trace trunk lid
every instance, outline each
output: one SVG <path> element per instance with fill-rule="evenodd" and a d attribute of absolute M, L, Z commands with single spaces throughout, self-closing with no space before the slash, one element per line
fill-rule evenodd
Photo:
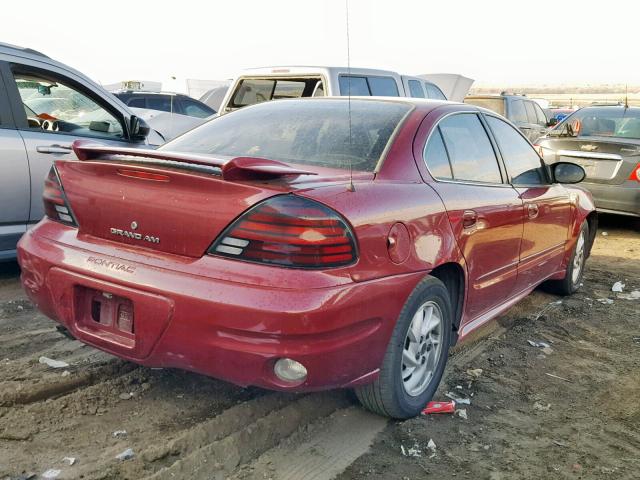
<path fill-rule="evenodd" d="M 201 257 L 219 234 L 239 215 L 253 205 L 271 196 L 290 192 L 292 188 L 277 180 L 266 183 L 242 183 L 224 180 L 220 175 L 182 170 L 178 168 L 105 161 L 58 161 L 56 164 L 66 196 L 79 225 L 79 235 L 88 235 L 122 244 L 191 257 Z"/>
<path fill-rule="evenodd" d="M 547 159 L 545 154 L 545 160 L 550 160 L 554 162 L 564 161 L 579 164 L 586 170 L 586 182 L 609 184 L 622 184 L 628 179 L 635 166 L 640 162 L 640 142 L 636 140 L 606 137 L 554 138 L 547 137 L 541 144 L 543 148 L 549 148 L 555 153 L 555 158 Z"/>

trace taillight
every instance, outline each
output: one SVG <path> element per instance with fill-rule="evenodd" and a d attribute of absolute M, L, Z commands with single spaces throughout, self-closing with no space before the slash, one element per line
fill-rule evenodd
<path fill-rule="evenodd" d="M 44 185 L 43 197 L 45 213 L 48 218 L 72 226 L 77 226 L 76 222 L 67 200 L 55 166 L 52 166 L 46 179 Z"/>
<path fill-rule="evenodd" d="M 350 264 L 356 260 L 356 250 L 354 236 L 350 228 L 338 213 L 325 206 L 314 201 L 291 195 L 283 195 L 274 197 L 259 204 L 242 215 L 223 232 L 209 249 L 210 254 L 254 262 L 300 268 L 318 268 L 335 267 Z"/>
<path fill-rule="evenodd" d="M 628 179 L 630 180 L 634 180 L 638 182 L 640 182 L 640 163 L 638 163 L 631 173 Z"/>

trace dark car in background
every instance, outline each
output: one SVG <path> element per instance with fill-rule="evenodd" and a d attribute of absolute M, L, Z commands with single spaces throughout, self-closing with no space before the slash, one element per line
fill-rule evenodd
<path fill-rule="evenodd" d="M 183 115 L 200 118 L 206 118 L 216 114 L 216 111 L 204 103 L 183 94 L 159 92 L 133 91 L 121 91 L 113 93 L 128 106 L 132 108 L 137 108 L 170 112 Z"/>
<path fill-rule="evenodd" d="M 621 105 L 585 107 L 568 117 L 537 142 L 539 151 L 543 156 L 546 163 L 569 161 L 580 164 L 586 171 L 587 178 L 581 185 L 591 191 L 599 211 L 640 217 L 640 108 Z"/>
<path fill-rule="evenodd" d="M 463 102 L 489 109 L 505 117 L 515 124 L 532 143 L 541 136 L 547 133 L 547 128 L 551 125 L 542 109 L 535 101 L 527 98 L 523 95 L 509 94 L 503 92 L 499 95 L 481 95 L 467 96 Z"/>

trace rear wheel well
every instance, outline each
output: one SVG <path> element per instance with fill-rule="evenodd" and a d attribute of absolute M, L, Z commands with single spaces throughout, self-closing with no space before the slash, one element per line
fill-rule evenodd
<path fill-rule="evenodd" d="M 453 345 L 457 342 L 458 336 L 458 329 L 460 325 L 463 310 L 465 285 L 464 280 L 464 272 L 461 266 L 456 263 L 446 263 L 437 267 L 429 274 L 443 282 L 449 293 L 454 317 L 452 320 L 453 333 L 451 343 Z"/>
<path fill-rule="evenodd" d="M 598 224 L 598 215 L 596 211 L 593 211 L 587 216 L 586 220 L 589 228 L 589 235 L 587 252 L 587 256 L 589 256 L 596 237 Z"/>

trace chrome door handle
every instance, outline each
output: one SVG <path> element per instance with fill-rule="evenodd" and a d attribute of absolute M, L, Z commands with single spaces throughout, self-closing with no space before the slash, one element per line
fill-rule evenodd
<path fill-rule="evenodd" d="M 537 204 L 533 203 L 529 203 L 528 205 L 527 203 L 527 208 L 528 218 L 533 219 L 537 217 L 539 213 L 539 208 Z"/>
<path fill-rule="evenodd" d="M 50 154 L 58 154 L 65 155 L 71 153 L 72 147 L 63 146 L 55 144 L 57 145 L 43 146 L 37 146 L 35 150 L 39 153 Z"/>

